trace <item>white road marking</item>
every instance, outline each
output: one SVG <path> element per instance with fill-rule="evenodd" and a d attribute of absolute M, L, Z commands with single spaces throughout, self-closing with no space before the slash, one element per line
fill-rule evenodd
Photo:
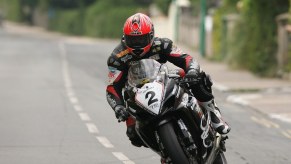
<path fill-rule="evenodd" d="M 289 114 L 273 114 L 275 113 L 268 115 L 272 118 L 278 119 L 282 121 L 291 123 L 291 116 L 290 118 L 291 115 Z"/>
<path fill-rule="evenodd" d="M 79 113 L 79 115 L 82 121 L 91 121 L 91 119 L 87 113 L 81 112 L 83 113 Z"/>
<path fill-rule="evenodd" d="M 114 156 L 125 164 L 136 164 L 132 161 L 126 156 L 122 153 L 120 152 L 112 152 Z"/>
<path fill-rule="evenodd" d="M 66 88 L 71 88 L 72 86 L 71 81 L 68 79 L 66 78 L 64 79 L 65 83 L 64 83 Z"/>
<path fill-rule="evenodd" d="M 228 96 L 226 100 L 229 102 L 235 103 L 238 104 L 245 106 L 249 105 L 249 101 L 247 100 L 253 100 L 261 97 L 261 95 L 259 94 L 242 94 L 240 95 L 232 95 Z"/>
<path fill-rule="evenodd" d="M 72 88 L 67 88 L 67 96 L 70 97 L 74 96 L 75 94 Z"/>
<path fill-rule="evenodd" d="M 88 121 L 92 121 L 88 114 L 84 112 L 84 110 L 80 104 L 78 99 L 75 95 L 75 92 L 74 92 L 69 70 L 69 64 L 66 56 L 67 54 L 64 43 L 60 42 L 59 44 L 60 54 L 62 58 L 62 68 L 64 84 L 66 90 L 67 96 L 68 97 L 76 112 L 78 112 L 79 116 L 83 121 L 87 121 L 86 125 L 87 129 L 88 129 L 89 133 L 96 134 L 100 133 L 96 125 L 92 123 L 88 122 Z M 114 156 L 124 163 L 125 164 L 136 164 L 132 161 L 122 153 L 120 152 L 112 152 Z M 114 147 L 106 137 L 100 136 L 96 136 L 96 139 L 106 148 L 112 148 Z"/>
<path fill-rule="evenodd" d="M 99 131 L 95 124 L 91 123 L 86 123 L 87 128 L 90 134 L 91 133 L 95 134 L 99 133 Z"/>
<path fill-rule="evenodd" d="M 74 96 L 70 96 L 69 98 L 71 103 L 74 104 L 78 104 L 79 103 L 78 98 Z"/>
<path fill-rule="evenodd" d="M 260 119 L 256 117 L 252 116 L 251 118 L 253 121 L 266 127 L 269 128 L 273 127 L 274 128 L 278 128 L 281 127 L 277 124 L 271 121 L 267 120 L 263 118 L 260 118 Z"/>
<path fill-rule="evenodd" d="M 291 139 L 291 134 L 290 130 L 286 131 L 282 131 L 282 134 L 289 139 Z"/>
<path fill-rule="evenodd" d="M 83 109 L 80 105 L 76 104 L 73 105 L 73 106 L 76 111 L 78 112 L 83 111 Z"/>
<path fill-rule="evenodd" d="M 67 90 L 72 87 L 72 85 L 69 71 L 68 67 L 68 63 L 66 57 L 66 52 L 67 54 L 65 47 L 63 43 L 59 43 L 59 47 L 62 59 L 62 68 L 64 83 Z"/>
<path fill-rule="evenodd" d="M 245 106 L 249 104 L 249 102 L 243 99 L 237 95 L 232 95 L 228 96 L 226 100 L 229 102 L 236 103 L 234 104 L 239 104 Z"/>
<path fill-rule="evenodd" d="M 225 92 L 230 90 L 229 87 L 226 86 L 218 83 L 216 82 L 213 83 L 213 88 L 218 90 L 221 91 Z"/>
<path fill-rule="evenodd" d="M 97 139 L 104 147 L 109 148 L 113 148 L 114 147 L 106 137 L 100 136 L 95 137 L 97 138 Z"/>

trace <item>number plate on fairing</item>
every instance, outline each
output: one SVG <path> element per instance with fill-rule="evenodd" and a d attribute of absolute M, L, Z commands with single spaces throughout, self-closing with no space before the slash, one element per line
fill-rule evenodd
<path fill-rule="evenodd" d="M 156 82 L 152 82 L 154 83 L 149 83 L 145 84 L 142 88 L 140 88 L 137 90 L 135 98 L 136 102 L 152 113 L 157 114 L 159 114 L 160 110 L 160 108 L 163 96 L 163 84 Z"/>

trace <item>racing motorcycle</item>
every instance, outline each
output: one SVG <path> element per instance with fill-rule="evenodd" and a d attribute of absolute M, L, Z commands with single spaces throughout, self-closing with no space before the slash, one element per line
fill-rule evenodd
<path fill-rule="evenodd" d="M 167 66 L 152 59 L 144 59 L 134 63 L 130 68 L 128 72 L 128 80 L 125 86 L 124 94 L 126 102 L 127 110 L 132 117 L 136 120 L 135 130 L 145 145 L 157 153 L 169 163 L 178 164 L 223 164 L 227 163 L 224 153 L 225 149 L 225 140 L 228 136 L 223 136 L 215 131 L 210 122 L 210 113 L 206 110 L 199 106 L 197 101 L 192 93 L 187 87 L 189 83 L 194 83 L 194 81 L 187 81 L 178 75 L 176 70 L 170 71 Z"/>

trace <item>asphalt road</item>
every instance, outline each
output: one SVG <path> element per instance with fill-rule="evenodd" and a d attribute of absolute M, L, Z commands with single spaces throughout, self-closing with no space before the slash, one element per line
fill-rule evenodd
<path fill-rule="evenodd" d="M 107 82 L 107 73 L 106 62 L 108 56 L 118 41 L 103 40 L 87 41 L 38 34 L 6 32 L 0 29 L 0 152 L 0 164 L 7 164 L 116 164 L 120 163 L 131 164 L 140 164 L 159 163 L 159 157 L 149 149 L 132 147 L 125 134 L 125 124 L 117 122 L 105 98 L 105 89 Z M 226 101 L 226 97 L 231 93 L 223 93 L 216 91 L 217 102 L 223 112 L 224 117 L 232 125 L 232 130 L 227 141 L 227 148 L 226 157 L 231 164 L 286 164 L 291 163 L 290 151 L 291 147 L 291 139 L 282 134 L 283 130 L 290 128 L 290 124 L 273 120 L 249 108 L 232 104 Z"/>

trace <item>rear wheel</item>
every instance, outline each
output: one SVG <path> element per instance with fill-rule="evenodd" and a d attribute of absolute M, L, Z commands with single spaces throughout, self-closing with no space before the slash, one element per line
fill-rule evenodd
<path fill-rule="evenodd" d="M 172 123 L 167 123 L 158 128 L 160 129 L 158 130 L 161 141 L 167 153 L 171 159 L 173 163 L 174 164 L 194 164 L 197 162 L 191 161 L 189 161 L 189 159 L 185 153 L 178 139 L 179 138 L 175 131 L 173 126 Z"/>

